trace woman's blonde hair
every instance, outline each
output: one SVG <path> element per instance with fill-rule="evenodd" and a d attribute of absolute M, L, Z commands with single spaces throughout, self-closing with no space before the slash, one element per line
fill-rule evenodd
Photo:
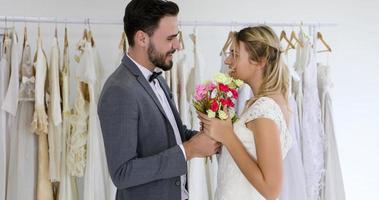
<path fill-rule="evenodd" d="M 240 41 L 244 43 L 250 59 L 257 62 L 261 61 L 261 59 L 265 59 L 267 63 L 264 69 L 263 77 L 263 81 L 259 91 L 254 91 L 254 97 L 253 102 L 257 99 L 264 96 L 268 96 L 278 91 L 280 91 L 287 101 L 289 84 L 289 74 L 287 66 L 283 62 L 279 39 L 275 33 L 271 28 L 267 26 L 262 25 L 260 26 L 252 27 L 248 27 L 241 30 L 235 34 L 235 42 L 237 46 Z"/>

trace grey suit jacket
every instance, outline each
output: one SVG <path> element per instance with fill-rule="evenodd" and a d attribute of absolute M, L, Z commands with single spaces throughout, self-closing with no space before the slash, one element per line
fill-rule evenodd
<path fill-rule="evenodd" d="M 124 56 L 121 64 L 105 83 L 99 100 L 98 111 L 105 147 L 108 166 L 111 177 L 117 189 L 116 200 L 181 200 L 181 191 L 180 176 L 187 173 L 187 165 L 183 153 L 180 148 L 176 143 L 173 129 L 157 97 L 142 73 L 128 56 Z M 177 123 L 181 136 L 183 142 L 191 138 L 196 132 L 187 129 L 182 123 L 168 87 L 164 79 L 160 76 L 158 80 L 167 97 Z"/>

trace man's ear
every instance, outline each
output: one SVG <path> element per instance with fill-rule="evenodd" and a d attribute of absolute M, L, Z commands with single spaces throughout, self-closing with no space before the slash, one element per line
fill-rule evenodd
<path fill-rule="evenodd" d="M 148 35 L 144 32 L 140 30 L 138 30 L 135 35 L 134 37 L 135 43 L 136 44 L 139 46 L 143 47 L 147 47 L 148 45 Z"/>

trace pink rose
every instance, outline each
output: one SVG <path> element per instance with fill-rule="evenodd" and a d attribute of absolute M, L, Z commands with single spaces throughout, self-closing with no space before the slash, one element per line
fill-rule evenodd
<path fill-rule="evenodd" d="M 210 84 L 207 84 L 207 90 L 210 91 L 211 91 L 216 88 L 216 85 L 212 83 L 208 83 Z"/>
<path fill-rule="evenodd" d="M 196 88 L 195 96 L 195 100 L 198 101 L 199 101 L 203 100 L 204 96 L 205 98 L 206 92 L 207 94 L 206 87 L 203 85 L 198 85 Z"/>

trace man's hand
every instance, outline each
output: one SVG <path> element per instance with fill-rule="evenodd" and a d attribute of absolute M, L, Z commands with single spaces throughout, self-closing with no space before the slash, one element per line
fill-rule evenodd
<path fill-rule="evenodd" d="M 204 157 L 212 155 L 218 152 L 220 147 L 221 147 L 221 143 L 219 143 L 212 139 L 204 133 L 200 132 L 194 136 L 188 141 L 184 143 L 183 144 L 184 149 L 186 154 L 187 160 L 189 160 L 195 157 Z"/>

